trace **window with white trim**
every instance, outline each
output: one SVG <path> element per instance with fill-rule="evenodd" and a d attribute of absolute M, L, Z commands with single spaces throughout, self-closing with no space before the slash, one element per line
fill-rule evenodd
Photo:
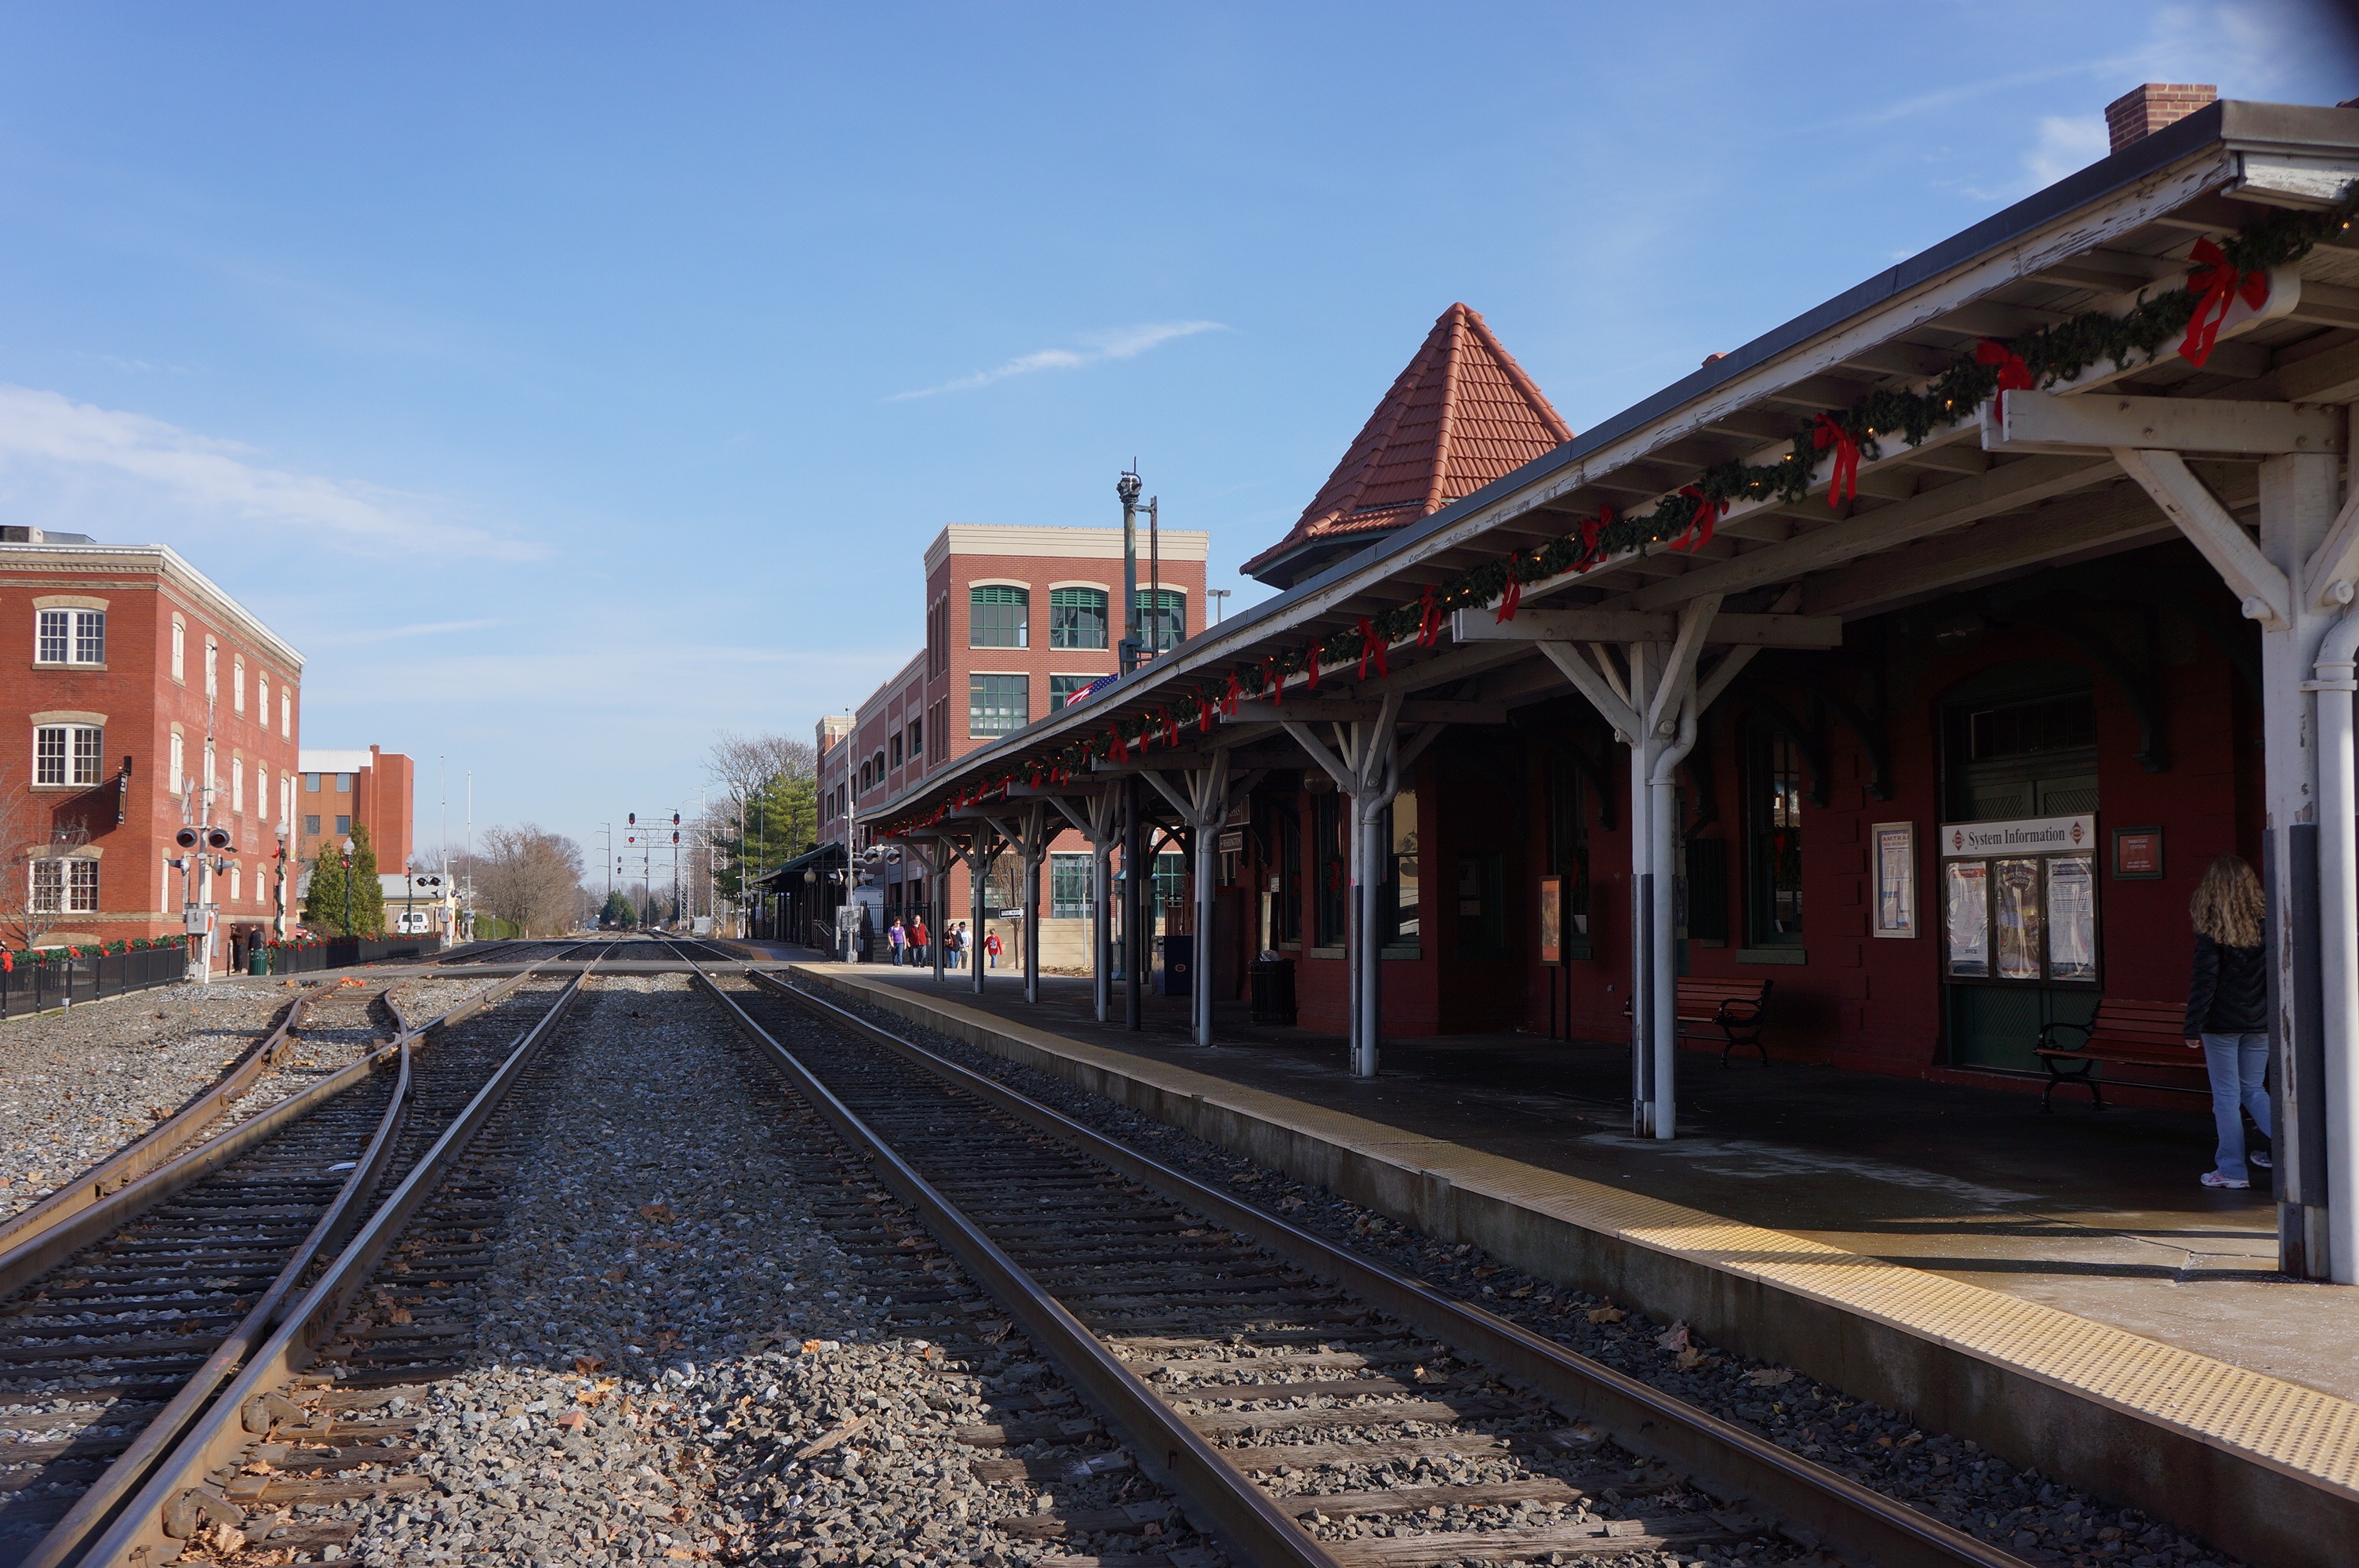
<path fill-rule="evenodd" d="M 98 726 L 67 724 L 37 726 L 34 781 L 37 784 L 61 785 L 92 784 L 99 784 L 103 730 Z"/>
<path fill-rule="evenodd" d="M 210 697 L 217 697 L 219 685 L 218 678 L 218 643 L 209 636 L 205 645 L 205 692 Z"/>
<path fill-rule="evenodd" d="M 234 903 L 239 902 L 242 896 L 242 867 L 233 863 L 229 869 L 229 879 L 230 884 L 229 902 Z"/>
<path fill-rule="evenodd" d="M 233 706 L 235 712 L 242 714 L 246 711 L 246 673 L 245 661 L 242 655 L 233 658 Z"/>
<path fill-rule="evenodd" d="M 168 747 L 169 767 L 168 792 L 177 796 L 184 792 L 186 781 L 185 737 L 176 730 L 170 735 Z"/>
<path fill-rule="evenodd" d="M 292 687 L 282 688 L 280 703 L 280 721 L 283 739 L 292 739 Z"/>
<path fill-rule="evenodd" d="M 256 672 L 256 708 L 258 719 L 266 732 L 270 719 L 270 685 L 266 672 Z"/>
<path fill-rule="evenodd" d="M 269 778 L 267 765 L 257 762 L 255 769 L 254 799 L 257 816 L 266 820 L 269 815 L 270 796 L 268 785 Z"/>
<path fill-rule="evenodd" d="M 38 914 L 96 913 L 98 906 L 98 860 L 84 857 L 38 859 L 29 864 L 32 911 Z"/>
<path fill-rule="evenodd" d="M 232 811 L 241 814 L 245 811 L 245 768 L 243 757 L 234 757 L 232 766 Z"/>
<path fill-rule="evenodd" d="M 81 609 L 44 609 L 37 611 L 37 663 L 57 665 L 100 665 L 105 662 L 105 611 Z"/>
<path fill-rule="evenodd" d="M 172 680 L 185 683 L 186 623 L 176 616 L 171 626 L 170 667 Z"/>

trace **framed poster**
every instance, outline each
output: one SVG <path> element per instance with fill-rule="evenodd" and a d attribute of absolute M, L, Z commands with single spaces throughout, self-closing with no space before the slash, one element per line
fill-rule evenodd
<path fill-rule="evenodd" d="M 2040 865 L 2036 858 L 2008 858 L 1992 861 L 1994 971 L 1997 979 L 2007 980 L 2037 980 L 2042 978 L 2042 939 L 2045 911 L 2040 895 Z"/>
<path fill-rule="evenodd" d="M 1539 917 L 1538 921 L 1540 960 L 1544 965 L 1560 965 L 1563 960 L 1562 934 L 1562 879 L 1557 875 L 1539 878 Z"/>
<path fill-rule="evenodd" d="M 2046 859 L 2046 914 L 2048 935 L 2048 979 L 2057 981 L 2093 981 L 2096 979 L 2094 875 L 2093 856 L 2053 856 Z"/>
<path fill-rule="evenodd" d="M 2157 827 L 2117 828 L 2114 832 L 2114 875 L 2116 880 L 2161 880 L 2164 875 L 2163 847 L 2163 829 Z"/>
<path fill-rule="evenodd" d="M 1919 935 L 1914 823 L 1908 822 L 1875 824 L 1872 827 L 1875 860 L 1876 901 L 1874 936 L 1909 939 Z"/>
<path fill-rule="evenodd" d="M 1949 977 L 1956 979 L 1988 979 L 1991 973 L 1987 860 L 1950 860 L 1943 865 L 1946 941 L 1945 967 Z"/>

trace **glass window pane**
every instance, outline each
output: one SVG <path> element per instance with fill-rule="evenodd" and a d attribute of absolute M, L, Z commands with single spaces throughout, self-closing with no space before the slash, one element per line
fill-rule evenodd
<path fill-rule="evenodd" d="M 74 751 L 73 759 L 72 782 L 79 785 L 99 783 L 103 731 L 94 727 L 75 727 L 72 731 Z"/>
<path fill-rule="evenodd" d="M 83 611 L 76 614 L 76 645 L 74 657 L 77 662 L 95 664 L 105 662 L 105 617 L 103 611 Z"/>
<path fill-rule="evenodd" d="M 1419 938 L 1419 871 L 1417 797 L 1412 791 L 1400 791 L 1390 806 L 1390 928 L 1386 936 L 1392 944 L 1415 946 Z"/>
<path fill-rule="evenodd" d="M 1151 652 L 1167 652 L 1186 638 L 1185 595 L 1175 589 L 1137 589 L 1136 599 L 1140 643 Z"/>
<path fill-rule="evenodd" d="M 2050 857 L 2047 862 L 2046 910 L 2048 920 L 2049 979 L 2060 981 L 2090 981 L 2097 979 L 2094 954 L 2094 883 L 2093 857 Z"/>
<path fill-rule="evenodd" d="M 1103 649 L 1107 647 L 1108 595 L 1095 589 L 1066 588 L 1050 590 L 1050 644 L 1051 648 Z"/>
<path fill-rule="evenodd" d="M 38 636 L 37 657 L 39 662 L 60 663 L 67 661 L 69 649 L 69 611 L 46 610 L 38 612 Z"/>
<path fill-rule="evenodd" d="M 61 784 L 67 783 L 67 729 L 62 726 L 44 726 L 37 730 L 37 746 L 35 783 L 44 784 Z"/>
<path fill-rule="evenodd" d="M 1988 863 L 1978 860 L 1951 860 L 1944 863 L 1944 902 L 1948 974 L 1956 979 L 1987 979 L 1990 974 L 1990 942 L 1988 903 Z"/>
<path fill-rule="evenodd" d="M 1050 919 L 1084 919 L 1092 916 L 1094 895 L 1094 875 L 1092 854 L 1060 852 L 1050 855 Z"/>
<path fill-rule="evenodd" d="M 1013 732 L 1028 722 L 1028 680 L 1022 675 L 974 675 L 970 676 L 970 735 L 989 736 Z"/>
<path fill-rule="evenodd" d="M 983 585 L 971 589 L 971 647 L 1028 647 L 1028 592 L 1024 589 L 1002 585 Z"/>
<path fill-rule="evenodd" d="M 82 913 L 96 912 L 99 906 L 97 898 L 99 862 L 95 860 L 77 859 L 66 862 L 70 873 L 68 907 L 71 912 Z"/>
<path fill-rule="evenodd" d="M 1992 862 L 1995 898 L 1995 973 L 2003 980 L 2037 980 L 2042 978 L 2043 913 L 2038 860 L 2031 859 L 2009 859 Z"/>
<path fill-rule="evenodd" d="M 32 903 L 35 913 L 52 914 L 60 913 L 62 909 L 64 884 L 64 861 L 57 860 L 40 860 L 32 862 Z"/>

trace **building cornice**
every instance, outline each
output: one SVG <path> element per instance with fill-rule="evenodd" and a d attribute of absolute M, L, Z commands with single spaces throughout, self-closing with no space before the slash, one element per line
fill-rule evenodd
<path fill-rule="evenodd" d="M 55 586 L 87 585 L 92 572 L 155 574 L 175 590 L 199 603 L 215 618 L 282 662 L 299 676 L 305 657 L 168 546 L 133 546 L 0 543 L 0 579 L 23 586 L 23 579 L 49 570 L 74 574 Z"/>

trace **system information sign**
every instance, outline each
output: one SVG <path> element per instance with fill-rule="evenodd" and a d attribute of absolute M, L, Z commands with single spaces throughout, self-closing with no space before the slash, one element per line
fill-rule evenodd
<path fill-rule="evenodd" d="M 2056 817 L 1944 824 L 1940 829 L 1940 855 L 1943 859 L 1972 857 L 1980 858 L 2060 853 L 2092 853 L 2096 833 L 2093 815 Z"/>

